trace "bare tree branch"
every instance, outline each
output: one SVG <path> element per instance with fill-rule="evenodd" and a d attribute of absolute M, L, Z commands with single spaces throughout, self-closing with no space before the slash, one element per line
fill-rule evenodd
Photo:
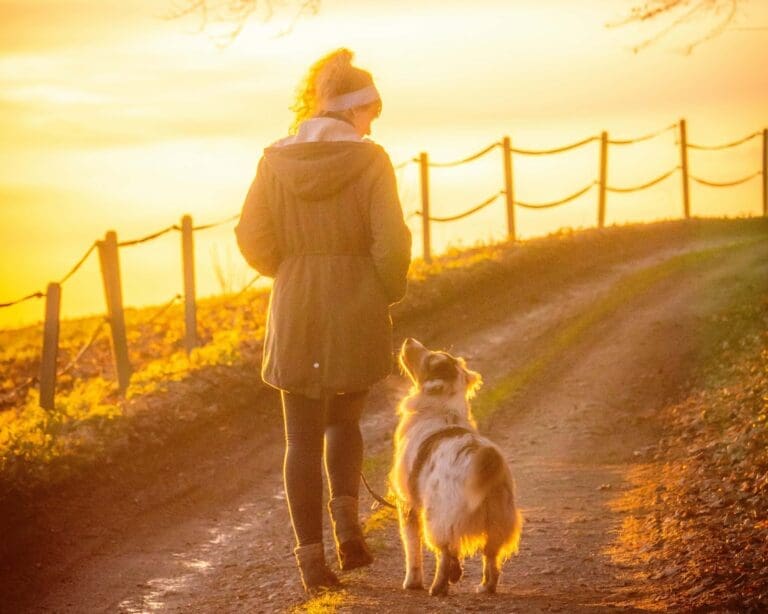
<path fill-rule="evenodd" d="M 198 32 L 207 30 L 218 47 L 228 47 L 240 35 L 249 19 L 255 16 L 265 23 L 274 20 L 279 11 L 287 10 L 290 16 L 288 25 L 277 33 L 280 37 L 293 31 L 300 18 L 308 14 L 313 15 L 319 11 L 322 0 L 167 0 L 174 6 L 164 17 L 168 19 L 182 19 L 194 14 L 200 17 Z M 695 19 L 714 17 L 717 21 L 707 27 L 702 35 L 681 47 L 684 53 L 689 54 L 698 46 L 722 34 L 733 23 L 740 11 L 751 0 L 645 0 L 631 8 L 628 15 L 606 24 L 610 28 L 645 22 L 662 22 L 667 18 L 672 19 L 658 31 L 631 48 L 636 53 L 659 42 L 673 32 L 693 23 Z M 756 30 L 765 28 L 736 28 L 740 30 Z"/>
<path fill-rule="evenodd" d="M 279 32 L 279 36 L 291 32 L 303 15 L 318 13 L 322 0 L 180 0 L 172 2 L 173 8 L 162 18 L 169 19 L 180 19 L 195 15 L 199 16 L 201 24 L 198 30 L 212 32 L 210 36 L 218 47 L 226 47 L 233 43 L 241 33 L 250 18 L 255 17 L 265 23 L 274 19 L 278 13 L 284 9 L 290 13 L 290 20 L 288 26 Z"/>
<path fill-rule="evenodd" d="M 643 4 L 634 6 L 626 17 L 608 23 L 606 27 L 618 27 L 640 22 L 657 22 L 673 15 L 678 14 L 673 20 L 656 33 L 648 37 L 633 47 L 633 52 L 638 52 L 657 43 L 674 31 L 698 18 L 711 17 L 717 18 L 716 23 L 708 28 L 705 33 L 681 48 L 684 53 L 689 54 L 698 46 L 722 34 L 733 22 L 743 7 L 750 0 L 646 0 Z"/>
<path fill-rule="evenodd" d="M 695 47 L 716 37 L 723 33 L 733 21 L 737 14 L 739 0 L 730 0 L 730 7 L 724 18 L 708 32 L 708 34 L 688 46 L 686 50 L 686 53 L 690 54 Z M 717 11 L 719 13 L 719 7 Z"/>

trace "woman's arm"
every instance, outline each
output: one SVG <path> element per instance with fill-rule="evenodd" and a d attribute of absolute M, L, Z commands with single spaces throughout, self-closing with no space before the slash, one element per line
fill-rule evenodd
<path fill-rule="evenodd" d="M 271 211 L 268 205 L 267 181 L 264 158 L 259 163 L 256 175 L 247 194 L 239 222 L 235 229 L 239 249 L 249 265 L 265 276 L 274 277 L 282 260 L 280 252 Z"/>
<path fill-rule="evenodd" d="M 390 305 L 404 298 L 407 282 L 407 273 L 411 257 L 411 233 L 404 220 L 396 183 L 394 170 L 388 156 L 382 151 L 382 171 L 374 182 L 371 199 L 370 212 L 372 240 L 371 253 L 377 272 L 385 288 Z"/>

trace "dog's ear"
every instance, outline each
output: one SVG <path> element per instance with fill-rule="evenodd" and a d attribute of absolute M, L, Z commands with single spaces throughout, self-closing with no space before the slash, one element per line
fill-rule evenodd
<path fill-rule="evenodd" d="M 402 345 L 399 356 L 399 362 L 403 371 L 414 383 L 418 383 L 419 379 L 419 369 L 423 361 L 424 356 L 429 351 L 420 343 L 412 338 L 407 338 Z"/>
<path fill-rule="evenodd" d="M 468 399 L 470 399 L 474 397 L 477 391 L 482 385 L 482 376 L 478 372 L 471 370 L 466 366 L 466 362 L 462 358 L 458 358 L 458 362 L 464 375 L 466 383 L 466 390 L 465 394 Z"/>

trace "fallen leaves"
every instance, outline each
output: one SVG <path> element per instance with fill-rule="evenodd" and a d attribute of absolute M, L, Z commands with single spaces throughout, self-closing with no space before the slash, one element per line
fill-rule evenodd
<path fill-rule="evenodd" d="M 667 609 L 702 610 L 735 610 L 741 612 L 762 612 L 768 610 L 768 297 L 764 296 L 758 305 L 741 311 L 742 318 L 752 318 L 750 326 L 758 328 L 759 334 L 739 337 L 735 342 L 720 343 L 721 362 L 717 370 L 718 385 L 693 392 L 682 402 L 663 410 L 664 434 L 654 455 L 655 462 L 647 465 L 635 477 L 636 487 L 622 505 L 633 514 L 623 527 L 614 557 L 618 560 L 632 560 L 653 583 L 652 600 L 665 603 Z M 731 315 L 728 322 L 738 330 L 737 316 Z"/>

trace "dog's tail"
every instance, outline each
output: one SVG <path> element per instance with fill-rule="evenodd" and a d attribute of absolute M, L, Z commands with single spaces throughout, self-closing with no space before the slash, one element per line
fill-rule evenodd
<path fill-rule="evenodd" d="M 498 449 L 492 446 L 483 446 L 476 451 L 473 457 L 468 479 L 465 485 L 466 495 L 470 510 L 473 511 L 479 507 L 493 487 L 507 480 L 508 476 L 508 470 L 504 459 Z"/>

